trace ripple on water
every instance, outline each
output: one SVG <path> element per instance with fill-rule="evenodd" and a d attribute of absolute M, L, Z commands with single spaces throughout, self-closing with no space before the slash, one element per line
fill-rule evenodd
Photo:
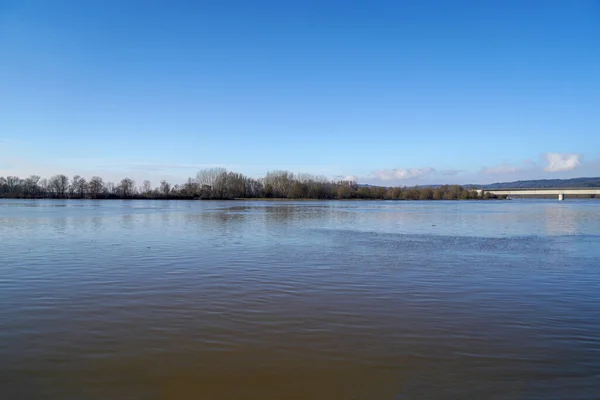
<path fill-rule="evenodd" d="M 37 202 L 0 200 L 0 323 L 0 373 L 7 398 L 156 398 L 158 394 L 175 398 L 324 398 L 548 398 L 593 399 L 600 391 L 600 270 L 600 222 L 595 206 L 575 202 L 558 206 L 548 202 L 280 202 Z"/>

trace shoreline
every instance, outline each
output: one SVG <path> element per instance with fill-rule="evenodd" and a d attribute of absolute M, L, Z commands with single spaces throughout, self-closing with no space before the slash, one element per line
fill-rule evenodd
<path fill-rule="evenodd" d="M 511 200 L 505 198 L 449 199 L 377 199 L 359 198 L 337 199 L 301 198 L 228 198 L 222 199 L 212 198 L 208 199 L 190 198 L 53 198 L 49 197 L 35 198 L 0 197 L 0 200 L 57 200 L 70 201 L 74 200 L 83 201 L 209 201 L 256 201 L 279 202 L 291 201 L 300 202 L 333 201 L 353 201 L 362 202 L 379 201 L 402 202 L 406 201 L 421 202 L 475 201 L 500 200 Z M 551 199 L 549 196 L 547 199 Z"/>

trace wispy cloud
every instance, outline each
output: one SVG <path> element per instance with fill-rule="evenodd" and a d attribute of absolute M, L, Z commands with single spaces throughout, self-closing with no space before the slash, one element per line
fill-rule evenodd
<path fill-rule="evenodd" d="M 573 170 L 579 166 L 583 160 L 583 156 L 579 154 L 552 153 L 551 153 L 546 153 L 545 158 L 548 164 L 544 170 L 548 172 L 568 171 Z"/>
<path fill-rule="evenodd" d="M 440 175 L 447 176 L 455 176 L 466 171 L 462 170 L 439 170 L 435 172 L 439 173 Z"/>
<path fill-rule="evenodd" d="M 372 177 L 376 179 L 384 181 L 397 180 L 404 180 L 420 178 L 424 177 L 434 172 L 436 169 L 428 167 L 430 168 L 422 168 L 400 169 L 383 169 L 372 172 Z"/>

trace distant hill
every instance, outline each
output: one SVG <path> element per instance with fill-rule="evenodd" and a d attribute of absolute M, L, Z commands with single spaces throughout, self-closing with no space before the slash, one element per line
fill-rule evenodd
<path fill-rule="evenodd" d="M 522 188 L 581 188 L 600 187 L 600 177 L 581 177 L 583 178 L 561 179 L 552 179 L 530 180 L 495 183 L 487 185 L 463 185 L 466 187 L 478 187 L 486 189 Z"/>
<path fill-rule="evenodd" d="M 485 185 L 477 184 L 467 184 L 459 185 L 467 189 L 487 189 L 524 188 L 528 188 L 532 189 L 537 188 L 600 188 L 600 177 L 581 177 L 583 178 L 561 179 L 551 179 L 529 180 L 506 182 L 499 182 Z M 429 185 L 417 185 L 416 188 L 424 188 L 437 189 L 446 185 L 434 184 Z M 358 184 L 359 187 L 381 187 L 378 185 L 362 184 Z M 383 186 L 387 188 L 389 186 Z"/>

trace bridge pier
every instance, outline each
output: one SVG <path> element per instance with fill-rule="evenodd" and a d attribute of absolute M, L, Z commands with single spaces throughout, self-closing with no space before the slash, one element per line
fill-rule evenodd
<path fill-rule="evenodd" d="M 559 194 L 558 195 L 558 201 L 563 201 L 564 199 L 564 195 L 565 194 L 561 193 Z"/>

